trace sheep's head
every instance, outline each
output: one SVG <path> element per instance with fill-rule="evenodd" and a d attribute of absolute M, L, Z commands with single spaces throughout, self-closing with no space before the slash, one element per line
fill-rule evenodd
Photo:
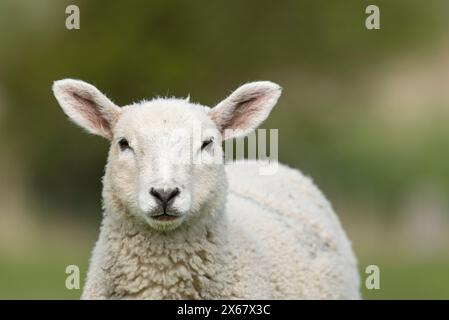
<path fill-rule="evenodd" d="M 91 133 L 101 136 L 111 141 L 105 183 L 112 195 L 128 213 L 158 230 L 171 230 L 181 225 L 183 221 L 195 219 L 211 198 L 224 195 L 216 194 L 223 192 L 224 178 L 222 141 L 247 134 L 257 127 L 268 115 L 280 96 L 281 88 L 276 84 L 269 82 L 256 82 L 245 84 L 213 108 L 191 103 L 186 99 L 160 98 L 120 107 L 112 102 L 95 87 L 82 81 L 67 79 L 54 82 L 53 91 L 63 110 L 71 120 Z"/>

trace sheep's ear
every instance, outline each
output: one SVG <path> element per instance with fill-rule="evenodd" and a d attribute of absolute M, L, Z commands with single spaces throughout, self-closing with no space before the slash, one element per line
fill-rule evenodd
<path fill-rule="evenodd" d="M 112 130 L 122 110 L 112 102 L 94 86 L 79 80 L 65 79 L 63 80 L 55 81 L 53 85 L 53 91 L 56 98 L 66 115 L 74 122 L 89 132 L 103 137 L 108 139 L 112 139 Z"/>
<path fill-rule="evenodd" d="M 228 97 L 213 108 L 208 113 L 210 117 L 215 123 L 223 136 L 223 140 L 246 135 L 259 126 L 268 116 L 281 94 L 282 88 L 277 84 L 267 81 L 262 81 L 258 82 L 254 82 L 243 85 L 236 90 Z"/>

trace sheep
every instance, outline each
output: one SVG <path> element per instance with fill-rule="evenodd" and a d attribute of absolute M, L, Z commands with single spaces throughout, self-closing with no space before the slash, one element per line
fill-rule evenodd
<path fill-rule="evenodd" d="M 53 82 L 53 92 L 64 112 L 71 120 L 89 132 L 110 140 L 110 147 L 103 182 L 103 216 L 98 239 L 93 250 L 81 299 L 360 299 L 357 262 L 350 243 L 331 205 L 310 179 L 297 170 L 280 164 L 273 175 L 259 175 L 261 162 L 252 160 L 223 164 L 222 141 L 246 135 L 258 127 L 268 116 L 281 94 L 281 87 L 267 80 L 244 84 L 213 108 L 193 103 L 189 99 L 157 98 L 121 107 L 117 106 L 94 86 L 80 80 L 66 79 Z M 201 131 L 194 129 L 199 123 Z"/>

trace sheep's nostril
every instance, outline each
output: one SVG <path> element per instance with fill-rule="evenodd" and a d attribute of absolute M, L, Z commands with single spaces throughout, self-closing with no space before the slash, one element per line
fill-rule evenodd
<path fill-rule="evenodd" d="M 150 194 L 156 198 L 158 200 L 162 201 L 162 197 L 160 193 L 157 189 L 151 188 L 150 190 Z"/>
<path fill-rule="evenodd" d="M 169 205 L 173 203 L 175 197 L 179 195 L 180 194 L 180 190 L 179 188 L 169 189 L 159 189 L 151 188 L 150 190 L 150 194 L 155 198 L 158 203 L 162 205 L 165 210 Z"/>
<path fill-rule="evenodd" d="M 169 200 L 179 195 L 180 193 L 180 192 L 179 188 L 176 187 L 171 193 L 169 197 L 170 198 Z"/>

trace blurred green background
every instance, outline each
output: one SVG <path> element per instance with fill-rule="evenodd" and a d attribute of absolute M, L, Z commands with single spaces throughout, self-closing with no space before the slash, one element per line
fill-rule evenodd
<path fill-rule="evenodd" d="M 364 299 L 449 298 L 449 90 L 449 2 L 442 0 L 420 1 L 300 0 L 276 2 L 259 0 L 243 1 L 120 1 L 1 0 L 0 5 L 0 132 L 2 139 L 0 157 L 0 299 L 45 298 L 64 299 L 79 298 L 81 291 L 65 289 L 65 267 L 70 264 L 79 265 L 84 278 L 90 252 L 96 238 L 101 216 L 100 201 L 101 179 L 108 146 L 106 141 L 86 134 L 68 121 L 56 103 L 50 88 L 54 80 L 68 77 L 82 79 L 94 84 L 120 105 L 156 95 L 191 96 L 193 101 L 212 106 L 245 81 L 271 80 L 284 86 L 283 96 L 264 127 L 279 128 L 279 156 L 281 161 L 298 168 L 312 177 L 330 199 L 351 239 L 359 260 Z M 381 290 L 364 289 L 365 267 L 371 264 L 379 265 L 381 272 Z M 81 30 L 65 29 L 65 7 L 70 4 L 78 5 L 81 12 Z M 378 4 L 381 14 L 381 30 L 367 30 L 365 9 L 368 4 Z"/>

